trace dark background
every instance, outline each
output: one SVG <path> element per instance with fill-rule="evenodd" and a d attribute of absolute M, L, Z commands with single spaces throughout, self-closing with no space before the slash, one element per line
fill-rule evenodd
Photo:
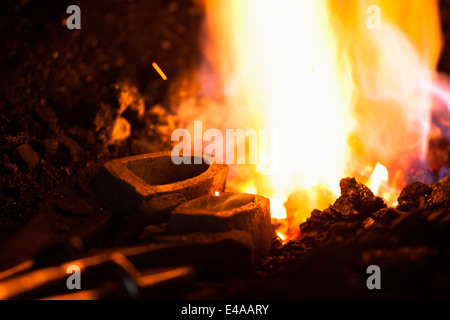
<path fill-rule="evenodd" d="M 146 152 L 164 148 L 156 136 L 144 128 L 149 120 L 155 126 L 162 120 L 149 116 L 133 124 L 132 136 L 120 145 L 106 146 L 105 138 L 94 125 L 95 117 L 100 112 L 106 112 L 104 127 L 111 126 L 109 115 L 117 104 L 117 96 L 111 88 L 115 83 L 124 83 L 136 87 L 145 100 L 146 109 L 158 103 L 167 108 L 166 98 L 169 87 L 179 76 L 196 68 L 200 58 L 198 39 L 202 21 L 202 8 L 189 0 L 73 1 L 0 1 L 0 37 L 1 41 L 0 62 L 0 200 L 0 243 L 26 222 L 54 187 L 86 165 L 111 158 Z M 21 159 L 17 159 L 15 148 L 24 143 L 30 145 L 40 155 L 39 165 L 30 170 L 21 165 Z M 65 26 L 66 10 L 71 3 L 81 7 L 81 30 L 70 30 Z M 169 78 L 164 82 L 151 65 L 155 60 Z M 59 132 L 73 140 L 66 143 L 55 142 L 55 137 Z M 111 109 L 102 110 L 102 104 L 107 104 Z M 132 143 L 134 137 L 139 138 L 138 142 Z"/>

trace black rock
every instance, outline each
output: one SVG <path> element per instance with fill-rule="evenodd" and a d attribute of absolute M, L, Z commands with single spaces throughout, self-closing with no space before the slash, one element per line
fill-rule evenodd
<path fill-rule="evenodd" d="M 429 197 L 429 203 L 433 205 L 441 205 L 446 207 L 450 207 L 450 186 L 442 184 L 438 184 L 437 186 L 433 188 L 431 193 Z"/>
<path fill-rule="evenodd" d="M 389 228 L 377 222 L 376 222 L 366 228 L 358 230 L 357 235 L 358 242 L 364 247 L 368 248 L 369 247 L 377 248 L 386 247 L 395 247 L 398 243 L 398 239 L 389 232 Z"/>
<path fill-rule="evenodd" d="M 335 241 L 343 241 L 349 239 L 353 239 L 356 232 L 361 226 L 361 222 L 337 222 L 332 225 L 329 230 L 327 235 L 325 237 L 326 240 Z"/>
<path fill-rule="evenodd" d="M 373 214 L 372 213 L 372 218 L 377 222 L 387 226 L 390 226 L 393 222 L 394 221 L 400 217 L 405 215 L 405 213 L 399 210 L 392 208 L 385 208 L 380 210 Z"/>
<path fill-rule="evenodd" d="M 339 212 L 344 220 L 355 220 L 362 221 L 371 214 L 381 209 L 386 207 L 386 205 L 380 197 L 375 196 L 369 188 L 361 183 L 357 182 L 355 178 L 345 178 L 340 181 L 341 195 L 332 206 L 335 211 Z"/>
<path fill-rule="evenodd" d="M 330 227 L 332 222 L 325 219 L 321 219 L 316 217 L 309 217 L 306 222 L 300 224 L 300 229 L 302 233 L 309 233 L 313 232 L 322 233 L 327 231 Z"/>
<path fill-rule="evenodd" d="M 76 142 L 82 146 L 88 147 L 93 145 L 97 142 L 96 141 L 93 131 L 82 127 L 76 126 L 69 128 L 66 132 L 68 136 L 75 140 Z"/>
<path fill-rule="evenodd" d="M 394 236 L 398 237 L 401 243 L 407 245 L 415 246 L 416 245 L 424 245 L 429 243 L 431 232 L 429 225 L 425 217 L 421 211 L 415 211 L 405 215 L 394 221 L 391 228 L 391 231 Z"/>
<path fill-rule="evenodd" d="M 14 154 L 15 158 L 20 166 L 21 165 L 26 168 L 32 170 L 39 162 L 39 156 L 28 144 L 24 144 L 14 149 Z"/>
<path fill-rule="evenodd" d="M 398 204 L 397 209 L 401 211 L 406 212 L 422 207 L 422 208 L 426 207 L 427 201 L 428 196 L 433 192 L 431 187 L 423 183 L 419 182 L 414 182 L 414 183 L 407 185 L 402 191 L 398 199 Z"/>

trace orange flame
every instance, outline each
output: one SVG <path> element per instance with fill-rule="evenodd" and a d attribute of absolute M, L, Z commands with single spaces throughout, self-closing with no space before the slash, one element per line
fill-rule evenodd
<path fill-rule="evenodd" d="M 194 120 L 202 120 L 205 128 L 259 128 L 280 130 L 279 163 L 278 173 L 265 177 L 257 171 L 267 164 L 267 157 L 260 155 L 260 166 L 232 165 L 229 183 L 233 188 L 247 192 L 258 193 L 271 198 L 273 217 L 290 219 L 294 224 L 304 220 L 315 207 L 324 205 L 339 194 L 339 179 L 348 176 L 360 176 L 374 191 L 390 197 L 405 183 L 397 174 L 419 165 L 425 158 L 430 119 L 431 95 L 429 88 L 433 86 L 435 70 L 441 47 L 437 0 L 426 1 L 357 0 L 311 1 L 231 0 L 227 1 L 205 0 L 207 36 L 203 40 L 205 61 L 198 73 L 201 90 L 200 95 L 184 99 L 178 106 L 178 121 L 190 129 Z M 374 168 L 372 178 L 364 171 L 367 167 Z M 369 23 L 378 18 L 375 28 L 370 28 Z M 371 8 L 377 8 L 379 15 L 372 16 Z"/>
<path fill-rule="evenodd" d="M 368 187 L 369 187 L 374 194 L 378 194 L 382 183 L 387 182 L 388 178 L 388 172 L 386 168 L 382 165 L 378 163 L 377 164 L 374 170 L 370 179 Z"/>

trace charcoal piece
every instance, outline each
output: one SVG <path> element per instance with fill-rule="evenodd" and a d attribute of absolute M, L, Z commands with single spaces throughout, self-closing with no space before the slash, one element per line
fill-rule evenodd
<path fill-rule="evenodd" d="M 377 222 L 387 226 L 389 226 L 397 219 L 405 215 L 405 213 L 399 210 L 392 208 L 385 208 L 380 210 L 373 214 L 372 213 L 372 218 Z"/>
<path fill-rule="evenodd" d="M 322 211 L 315 209 L 311 212 L 311 216 L 305 222 L 301 223 L 299 227 L 301 232 L 305 234 L 310 233 L 314 233 L 323 234 L 329 231 L 330 227 L 337 221 L 342 221 L 342 217 L 340 213 L 334 210 L 332 206 L 331 206 L 326 209 Z"/>
<path fill-rule="evenodd" d="M 1 167 L 1 172 L 9 174 L 10 173 L 17 173 L 19 170 L 16 164 L 15 163 L 11 163 L 9 158 L 7 154 L 5 154 L 7 153 L 3 154 L 1 160 L 0 159 Z"/>
<path fill-rule="evenodd" d="M 421 245 L 428 244 L 430 239 L 431 231 L 430 227 L 422 211 L 414 211 L 394 221 L 391 227 L 392 234 L 398 238 L 402 244 L 414 246 L 415 245 Z"/>
<path fill-rule="evenodd" d="M 450 174 L 444 177 L 438 182 L 435 184 L 431 186 L 434 187 L 438 185 L 450 186 Z"/>
<path fill-rule="evenodd" d="M 270 256 L 279 255 L 281 254 L 283 246 L 282 241 L 278 238 L 274 238 L 273 241 L 272 246 L 269 253 Z"/>
<path fill-rule="evenodd" d="M 14 156 L 18 163 L 18 165 L 28 169 L 31 170 L 39 163 L 39 155 L 27 144 L 22 144 L 14 150 Z"/>
<path fill-rule="evenodd" d="M 355 220 L 362 221 L 371 214 L 381 209 L 386 207 L 386 205 L 382 199 L 374 195 L 370 189 L 361 183 L 357 182 L 355 178 L 345 178 L 340 181 L 341 195 L 335 202 L 332 209 L 340 213 L 344 220 Z"/>
<path fill-rule="evenodd" d="M 375 222 L 375 220 L 373 218 L 369 217 L 367 218 L 362 222 L 361 227 L 364 229 L 366 229 L 373 225 Z"/>
<path fill-rule="evenodd" d="M 332 222 L 326 219 L 326 217 L 324 218 L 317 216 L 317 212 L 315 216 L 311 215 L 312 216 L 305 221 L 305 222 L 300 224 L 300 229 L 302 233 L 309 233 L 314 232 L 319 233 L 323 233 L 329 230 L 330 226 L 331 226 Z"/>
<path fill-rule="evenodd" d="M 290 241 L 283 246 L 282 245 L 281 251 L 284 252 L 288 253 L 293 252 L 302 252 L 306 251 L 306 249 L 305 245 L 297 241 Z"/>
<path fill-rule="evenodd" d="M 450 205 L 450 186 L 449 186 L 445 184 L 438 184 L 433 188 L 428 200 L 430 204 L 435 205 L 441 205 L 445 207 L 449 207 Z"/>
<path fill-rule="evenodd" d="M 4 152 L 9 151 L 16 148 L 21 145 L 29 142 L 29 136 L 25 133 L 21 133 L 21 135 L 15 136 L 4 136 L 0 141 L 0 152 Z"/>
<path fill-rule="evenodd" d="M 54 132 L 59 132 L 60 128 L 57 115 L 53 108 L 50 107 L 45 104 L 40 104 L 36 106 L 35 111 L 38 116 L 47 126 L 49 128 Z"/>
<path fill-rule="evenodd" d="M 85 153 L 85 152 L 76 141 L 64 134 L 64 133 L 61 132 L 57 134 L 57 140 L 59 144 L 60 145 L 64 146 L 68 151 L 71 158 L 71 161 L 76 162 L 82 161 Z"/>
<path fill-rule="evenodd" d="M 324 239 L 326 241 L 343 241 L 354 237 L 355 232 L 361 227 L 361 223 L 359 222 L 337 222 L 332 225 L 331 226 Z"/>
<path fill-rule="evenodd" d="M 56 139 L 52 138 L 48 139 L 43 139 L 42 142 L 45 152 L 45 158 L 48 159 L 49 159 L 55 155 L 58 149 L 58 142 Z"/>
<path fill-rule="evenodd" d="M 356 234 L 358 243 L 365 247 L 372 247 L 376 248 L 383 247 L 392 247 L 398 245 L 398 238 L 392 235 L 389 231 L 389 227 L 388 227 L 377 222 L 375 222 L 368 227 L 359 230 Z"/>
<path fill-rule="evenodd" d="M 432 193 L 432 188 L 425 184 L 420 182 L 415 182 L 406 186 L 402 191 L 398 199 L 398 204 L 397 209 L 401 211 L 406 212 L 422 207 L 424 208 L 426 205 L 428 196 Z"/>
<path fill-rule="evenodd" d="M 330 206 L 322 212 L 322 219 L 325 219 L 331 222 L 340 221 L 342 221 L 342 214 L 335 210 L 333 206 Z"/>
<path fill-rule="evenodd" d="M 299 242 L 306 247 L 304 248 L 311 249 L 315 247 L 319 244 L 322 238 L 318 233 L 309 233 L 305 235 L 299 240 Z"/>
<path fill-rule="evenodd" d="M 86 146 L 90 146 L 95 144 L 96 140 L 93 131 L 82 127 L 76 126 L 69 128 L 66 132 L 68 136 L 69 136 L 81 145 Z"/>
<path fill-rule="evenodd" d="M 109 104 L 105 103 L 101 103 L 99 107 L 98 113 L 97 113 L 93 122 L 93 129 L 96 133 L 97 137 L 105 144 L 109 139 L 114 126 L 114 123 L 119 114 L 117 105 L 113 106 Z M 114 102 L 117 104 L 117 101 Z"/>
<path fill-rule="evenodd" d="M 58 149 L 59 144 L 55 138 L 49 138 L 45 139 L 33 139 L 30 142 L 31 147 L 38 153 L 40 157 L 46 160 L 50 160 L 56 153 Z"/>
<path fill-rule="evenodd" d="M 320 219 L 323 213 L 321 210 L 315 209 L 311 212 L 310 218 L 311 216 L 311 218 Z"/>

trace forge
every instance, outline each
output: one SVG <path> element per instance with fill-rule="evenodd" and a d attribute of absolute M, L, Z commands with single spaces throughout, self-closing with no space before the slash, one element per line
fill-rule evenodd
<path fill-rule="evenodd" d="M 450 148 L 450 0 L 378 1 L 358 0 L 181 0 L 77 1 L 75 13 L 64 0 L 49 7 L 36 2 L 4 0 L 0 5 L 0 32 L 4 40 L 1 61 L 0 146 L 0 299 L 66 299 L 73 300 L 114 299 L 168 300 L 241 299 L 450 299 Z"/>

